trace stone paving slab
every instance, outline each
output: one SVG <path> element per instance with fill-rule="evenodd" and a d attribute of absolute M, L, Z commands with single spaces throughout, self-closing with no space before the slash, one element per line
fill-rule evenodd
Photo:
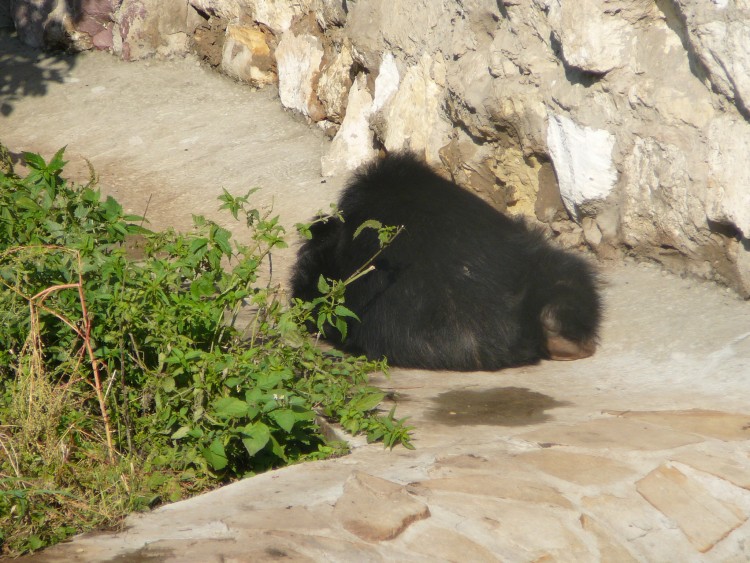
<path fill-rule="evenodd" d="M 393 395 L 399 416 L 409 416 L 416 435 L 414 451 L 361 444 L 347 457 L 286 468 L 248 479 L 192 499 L 129 517 L 122 530 L 85 535 L 27 558 L 32 561 L 226 561 L 538 561 L 696 561 L 737 562 L 750 560 L 750 304 L 719 287 L 661 273 L 656 268 L 631 263 L 604 264 L 606 317 L 600 350 L 590 359 L 567 363 L 551 362 L 493 373 L 456 373 L 397 370 L 374 380 Z M 32 94 L 11 99 L 11 112 L 0 118 L 0 139 L 15 151 L 30 150 L 49 155 L 66 143 L 72 168 L 86 178 L 88 157 L 101 175 L 101 185 L 137 214 L 147 207 L 154 226 L 188 226 L 191 213 L 211 213 L 222 186 L 237 194 L 260 184 L 259 204 L 273 207 L 288 227 L 332 202 L 344 179 L 321 180 L 318 166 L 326 141 L 322 134 L 280 108 L 272 90 L 255 92 L 204 70 L 189 60 L 126 64 L 97 52 L 74 57 L 38 57 L 0 35 L 0 52 L 27 63 L 11 67 Z M 293 257 L 293 247 L 275 257 L 274 272 L 283 280 Z"/>

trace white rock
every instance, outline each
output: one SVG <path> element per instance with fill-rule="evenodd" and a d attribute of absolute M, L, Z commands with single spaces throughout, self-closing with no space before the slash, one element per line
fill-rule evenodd
<path fill-rule="evenodd" d="M 281 0 L 255 0 L 246 3 L 252 6 L 254 20 L 267 26 L 277 34 L 281 34 L 289 30 L 294 17 L 305 12 L 307 6 L 307 2 L 292 2 Z"/>
<path fill-rule="evenodd" d="M 369 119 L 372 109 L 373 100 L 367 88 L 367 80 L 364 73 L 360 73 L 356 78 L 349 92 L 346 115 L 339 130 L 334 138 L 328 153 L 321 158 L 322 173 L 326 176 L 331 176 L 352 170 L 375 157 L 377 153 L 373 147 L 373 133 L 370 128 Z"/>
<path fill-rule="evenodd" d="M 746 116 L 750 111 L 750 2 L 746 0 L 714 0 L 710 3 L 703 0 L 674 0 L 674 6 L 680 19 L 684 21 L 686 33 L 687 46 L 700 62 L 713 88 L 735 103 Z"/>
<path fill-rule="evenodd" d="M 555 30 L 562 46 L 562 54 L 567 66 L 598 74 L 605 74 L 614 68 L 624 66 L 628 60 L 628 49 L 634 39 L 630 27 L 614 10 L 607 10 L 608 6 L 599 0 L 586 0 L 564 1 L 552 2 L 549 16 L 550 22 Z"/>
<path fill-rule="evenodd" d="M 729 223 L 740 229 L 746 238 L 750 238 L 750 168 L 747 163 L 747 158 L 750 153 L 750 123 L 729 116 L 723 116 L 713 121 L 709 127 L 708 136 L 709 156 L 708 154 L 709 176 L 706 194 L 706 212 L 709 219 L 721 223 Z"/>
<path fill-rule="evenodd" d="M 398 90 L 400 79 L 399 72 L 394 58 L 391 52 L 387 51 L 383 55 L 378 75 L 375 81 L 375 91 L 372 111 L 375 112 L 380 110 L 391 98 Z"/>
<path fill-rule="evenodd" d="M 279 84 L 279 95 L 282 105 L 290 109 L 296 110 L 315 121 L 319 121 L 325 117 L 315 91 L 315 85 L 320 74 L 324 51 L 319 38 L 308 34 L 295 35 L 291 32 L 285 32 L 282 37 L 276 50 L 276 56 Z"/>
<path fill-rule="evenodd" d="M 706 226 L 702 203 L 690 178 L 686 154 L 679 147 L 650 137 L 644 138 L 636 137 L 632 150 L 623 162 L 623 196 L 621 206 L 621 213 L 624 241 L 633 248 L 643 244 L 664 244 L 683 249 L 694 248 L 692 241 L 698 237 L 698 231 Z"/>
<path fill-rule="evenodd" d="M 550 114 L 548 120 L 547 141 L 557 176 L 562 198 L 569 212 L 577 217 L 577 209 L 581 204 L 606 198 L 615 186 L 617 175 L 612 158 L 612 153 L 615 137 L 607 131 L 594 129 L 577 124 L 564 115 Z"/>
<path fill-rule="evenodd" d="M 407 149 L 424 154 L 429 163 L 440 163 L 439 150 L 449 142 L 452 127 L 446 116 L 444 83 L 445 79 L 445 71 L 443 61 L 424 54 L 418 63 L 408 68 L 396 92 L 381 110 L 384 128 L 382 141 L 388 151 Z"/>

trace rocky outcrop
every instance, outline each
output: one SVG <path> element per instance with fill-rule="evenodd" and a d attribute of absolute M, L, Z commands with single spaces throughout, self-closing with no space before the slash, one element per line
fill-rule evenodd
<path fill-rule="evenodd" d="M 653 259 L 673 270 L 720 280 L 750 297 L 750 170 L 744 161 L 750 149 L 750 4 L 739 0 L 574 0 L 444 0 L 438 3 L 427 0 L 357 0 L 127 0 L 90 0 L 74 14 L 63 1 L 11 0 L 11 14 L 22 40 L 33 45 L 65 44 L 70 48 L 107 48 L 126 59 L 186 53 L 192 44 L 208 62 L 254 87 L 277 82 L 282 103 L 323 127 L 334 139 L 321 165 L 325 174 L 335 174 L 356 167 L 382 150 L 414 149 L 464 186 L 477 191 L 498 207 L 549 225 L 563 245 L 586 245 L 605 258 L 627 253 Z"/>

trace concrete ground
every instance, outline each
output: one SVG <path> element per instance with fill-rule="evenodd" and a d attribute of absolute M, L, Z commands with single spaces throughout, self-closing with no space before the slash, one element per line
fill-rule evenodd
<path fill-rule="evenodd" d="M 359 444 L 346 458 L 293 466 L 242 481 L 208 494 L 128 518 L 124 531 L 86 535 L 28 558 L 37 561 L 578 561 L 749 561 L 750 555 L 750 305 L 721 287 L 668 275 L 649 265 L 602 264 L 606 313 L 601 347 L 594 357 L 570 363 L 551 362 L 493 373 L 447 373 L 397 369 L 377 383 L 393 391 L 399 416 L 409 416 L 416 435 L 414 451 Z M 282 109 L 272 89 L 257 92 L 206 70 L 193 61 L 123 63 L 101 52 L 69 57 L 40 56 L 0 34 L 0 140 L 13 151 L 31 150 L 49 156 L 66 143 L 70 170 L 85 179 L 88 158 L 100 174 L 103 190 L 116 196 L 131 212 L 147 215 L 153 227 L 189 227 L 192 213 L 212 214 L 223 186 L 236 195 L 260 185 L 259 204 L 273 207 L 289 228 L 335 199 L 344 179 L 321 179 L 318 164 L 328 142 L 322 133 Z M 294 247 L 274 256 L 274 273 L 284 280 L 293 258 Z"/>

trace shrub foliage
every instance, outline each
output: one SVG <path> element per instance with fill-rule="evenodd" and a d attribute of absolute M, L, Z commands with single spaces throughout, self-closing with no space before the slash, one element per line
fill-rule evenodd
<path fill-rule="evenodd" d="M 304 324 L 346 328 L 345 281 L 320 280 L 327 294 L 313 302 L 287 304 L 278 288 L 265 281 L 271 251 L 285 245 L 279 219 L 249 207 L 250 192 L 242 197 L 223 193 L 220 206 L 250 229 L 249 244 L 239 244 L 219 224 L 196 215 L 192 232 L 149 232 L 140 217 L 127 216 L 118 202 L 99 193 L 94 172 L 88 185 L 75 185 L 62 176 L 64 164 L 62 149 L 48 163 L 37 154 L 24 154 L 28 173 L 21 178 L 6 160 L 0 170 L 0 542 L 2 553 L 14 555 L 43 547 L 83 530 L 117 523 L 124 514 L 181 498 L 231 480 L 295 462 L 341 454 L 346 446 L 325 441 L 317 422 L 320 416 L 339 421 L 346 430 L 392 445 L 411 445 L 404 421 L 376 409 L 385 395 L 368 384 L 367 374 L 387 366 L 323 349 L 305 334 Z"/>

